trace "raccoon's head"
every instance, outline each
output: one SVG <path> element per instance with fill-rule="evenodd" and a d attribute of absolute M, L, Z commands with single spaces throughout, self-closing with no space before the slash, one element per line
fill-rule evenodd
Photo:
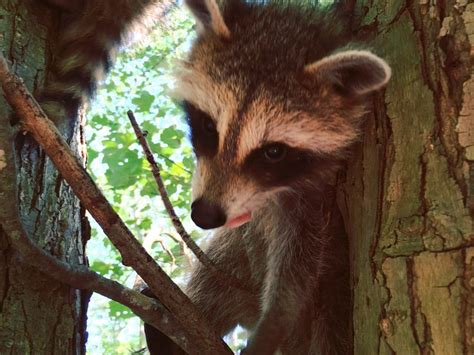
<path fill-rule="evenodd" d="M 187 60 L 183 62 L 178 73 L 177 95 L 181 97 L 189 122 L 192 142 L 197 159 L 197 166 L 193 180 L 192 220 L 199 226 L 208 229 L 222 226 L 236 227 L 250 220 L 257 211 L 278 200 L 282 193 L 301 193 L 303 186 L 317 186 L 325 183 L 328 171 L 334 171 L 335 161 L 340 160 L 348 146 L 357 139 L 359 122 L 364 113 L 364 102 L 368 94 L 384 86 L 390 78 L 390 67 L 381 59 L 368 51 L 340 49 L 348 45 L 339 31 L 336 18 L 317 10 L 282 6 L 269 2 L 264 5 L 232 0 L 219 7 L 214 0 L 186 0 L 196 19 L 198 35 Z"/>

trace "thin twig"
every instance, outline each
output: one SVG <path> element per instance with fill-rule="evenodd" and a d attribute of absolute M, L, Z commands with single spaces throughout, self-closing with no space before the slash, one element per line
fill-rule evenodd
<path fill-rule="evenodd" d="M 176 263 L 176 259 L 171 250 L 165 245 L 163 240 L 161 239 L 157 239 L 157 241 L 161 246 L 164 251 L 169 255 L 172 260 L 172 264 L 174 267 Z"/>
<path fill-rule="evenodd" d="M 185 168 L 181 165 L 173 161 L 173 160 L 162 154 L 158 154 L 159 156 L 173 165 L 190 175 L 192 175 L 192 173 L 189 169 Z"/>
<path fill-rule="evenodd" d="M 185 247 L 185 244 L 182 239 L 181 239 L 177 237 L 176 237 L 170 233 L 166 232 L 161 233 L 167 236 L 171 239 L 176 243 L 181 245 L 182 246 L 184 245 Z"/>
<path fill-rule="evenodd" d="M 127 113 L 136 135 L 147 159 L 149 163 L 165 208 L 176 230 L 188 247 L 194 254 L 198 260 L 212 272 L 223 284 L 232 286 L 244 291 L 247 291 L 242 282 L 232 275 L 228 274 L 226 275 L 219 269 L 217 267 L 194 241 L 185 229 L 181 221 L 177 215 L 171 202 L 168 195 L 162 179 L 160 169 L 154 158 L 153 154 L 143 133 L 136 120 L 134 113 L 130 109 Z"/>
<path fill-rule="evenodd" d="M 151 252 L 152 248 L 152 247 L 155 242 L 160 244 L 162 248 L 170 257 L 172 261 L 172 265 L 175 265 L 176 259 L 171 250 L 166 246 L 162 237 L 158 235 L 154 234 L 148 234 L 144 239 L 142 245 L 143 243 L 144 248 L 149 252 Z"/>
<path fill-rule="evenodd" d="M 153 293 L 172 314 L 187 332 L 192 340 L 192 353 L 203 354 L 231 354 L 232 352 L 209 325 L 207 321 L 180 289 L 165 273 L 145 250 L 113 209 L 77 158 L 71 151 L 64 139 L 54 125 L 48 118 L 25 87 L 22 81 L 10 72 L 4 58 L 0 54 L 0 79 L 5 97 L 20 119 L 23 126 L 43 148 L 83 205 L 92 215 L 121 254 L 124 265 L 132 266 L 148 285 Z"/>
<path fill-rule="evenodd" d="M 192 264 L 193 258 L 192 259 L 193 254 L 192 253 L 184 242 L 181 237 L 176 237 L 170 233 L 166 232 L 163 232 L 162 234 L 172 239 L 175 243 L 179 244 L 181 252 L 181 254 L 185 260 L 186 266 L 189 270 L 190 269 L 192 268 Z"/>

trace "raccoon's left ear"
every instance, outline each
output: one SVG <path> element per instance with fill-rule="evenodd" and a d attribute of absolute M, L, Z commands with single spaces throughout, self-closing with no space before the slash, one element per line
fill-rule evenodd
<path fill-rule="evenodd" d="M 208 29 L 212 30 L 216 34 L 221 37 L 226 38 L 230 38 L 230 32 L 224 20 L 223 16 L 219 7 L 216 0 L 184 0 L 187 6 L 193 14 L 196 20 L 197 28 L 198 32 L 203 32 Z"/>
<path fill-rule="evenodd" d="M 331 55 L 316 62 L 310 64 L 305 67 L 305 73 L 316 77 L 317 80 L 323 83 L 329 83 L 337 89 L 341 93 L 347 95 L 354 95 L 358 96 L 367 94 L 376 90 L 384 86 L 389 81 L 391 74 L 391 69 L 385 61 L 368 51 L 350 50 Z"/>

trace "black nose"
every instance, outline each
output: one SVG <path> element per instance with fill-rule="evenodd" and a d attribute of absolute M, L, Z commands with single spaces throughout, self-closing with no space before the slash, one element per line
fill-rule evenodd
<path fill-rule="evenodd" d="M 191 217 L 195 224 L 204 229 L 210 229 L 219 227 L 225 224 L 226 220 L 226 216 L 224 212 L 221 207 L 206 200 L 202 198 L 199 198 L 192 203 L 191 207 L 192 211 L 191 213 Z"/>

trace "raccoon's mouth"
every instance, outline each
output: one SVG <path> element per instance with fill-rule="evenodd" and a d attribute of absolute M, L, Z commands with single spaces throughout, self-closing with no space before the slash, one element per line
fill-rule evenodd
<path fill-rule="evenodd" d="M 235 228 L 240 226 L 246 223 L 251 220 L 252 216 L 252 214 L 251 212 L 247 212 L 245 213 L 240 215 L 234 218 L 233 218 L 226 222 L 225 227 L 230 228 Z"/>

